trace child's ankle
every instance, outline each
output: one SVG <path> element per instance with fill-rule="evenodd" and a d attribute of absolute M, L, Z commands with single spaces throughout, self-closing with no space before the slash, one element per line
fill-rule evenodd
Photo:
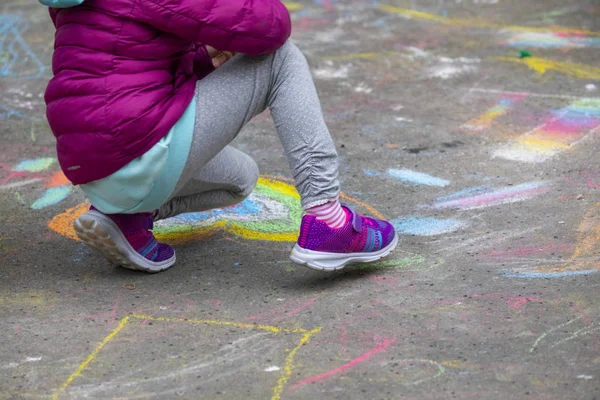
<path fill-rule="evenodd" d="M 315 216 L 317 220 L 324 222 L 332 229 L 338 229 L 342 227 L 346 224 L 349 217 L 347 213 L 341 206 L 341 205 L 337 199 L 308 209 L 306 211 L 307 214 Z"/>

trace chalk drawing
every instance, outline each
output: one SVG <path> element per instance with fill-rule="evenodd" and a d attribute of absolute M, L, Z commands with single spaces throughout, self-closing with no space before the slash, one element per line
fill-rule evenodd
<path fill-rule="evenodd" d="M 472 59 L 461 57 L 462 58 L 453 59 L 446 57 L 439 57 L 440 64 L 428 68 L 426 74 L 432 78 L 439 78 L 445 80 L 456 77 L 475 72 L 478 70 L 477 64 L 480 63 L 480 59 Z"/>
<path fill-rule="evenodd" d="M 504 25 L 480 20 L 473 18 L 464 19 L 460 18 L 452 18 L 419 11 L 411 9 L 407 9 L 379 3 L 378 8 L 383 11 L 401 16 L 409 19 L 422 20 L 435 23 L 462 28 L 471 28 L 492 29 L 496 30 L 501 29 L 507 30 L 541 32 L 555 31 L 567 34 L 581 34 L 595 36 L 600 36 L 600 32 L 596 32 L 588 31 L 576 28 L 560 27 L 559 26 L 550 28 L 546 27 L 537 28 L 533 27 Z"/>
<path fill-rule="evenodd" d="M 331 65 L 334 63 L 328 64 L 330 64 L 324 67 L 314 70 L 313 73 L 316 78 L 325 79 L 343 79 L 348 78 L 350 69 L 348 65 L 336 68 Z"/>
<path fill-rule="evenodd" d="M 292 390 L 310 383 L 323 380 L 331 376 L 339 374 L 346 370 L 366 361 L 375 355 L 384 351 L 397 340 L 395 339 L 383 339 L 377 346 L 354 359 L 332 370 L 298 381 L 290 387 Z"/>
<path fill-rule="evenodd" d="M 406 234 L 421 236 L 433 236 L 456 231 L 467 227 L 469 225 L 464 221 L 453 219 L 441 219 L 432 217 L 412 216 L 407 216 L 390 221 L 398 232 Z"/>
<path fill-rule="evenodd" d="M 561 62 L 538 57 L 527 57 L 523 58 L 509 57 L 495 57 L 492 59 L 496 60 L 521 64 L 525 65 L 539 74 L 543 75 L 545 73 L 549 71 L 554 71 L 558 72 L 581 79 L 585 79 L 600 80 L 600 68 L 583 64 L 568 62 Z"/>
<path fill-rule="evenodd" d="M 20 118 L 26 118 L 26 116 L 19 111 L 13 108 L 3 104 L 0 104 L 0 118 L 8 118 L 14 116 Z"/>
<path fill-rule="evenodd" d="M 490 128 L 496 119 L 507 114 L 514 106 L 527 97 L 527 94 L 517 94 L 515 95 L 503 95 L 498 99 L 497 104 L 487 110 L 481 115 L 467 122 L 460 127 L 463 130 L 470 132 L 481 132 Z"/>
<path fill-rule="evenodd" d="M 574 340 L 591 333 L 600 330 L 600 321 L 595 321 L 589 324 L 585 324 L 582 317 L 578 317 L 552 328 L 545 332 L 536 339 L 529 351 L 531 353 L 540 349 L 541 344 L 546 344 L 547 348 L 551 349 L 570 341 Z"/>
<path fill-rule="evenodd" d="M 417 185 L 444 187 L 450 184 L 450 181 L 440 178 L 424 173 L 406 169 L 389 169 L 387 172 L 388 175 L 393 178 L 402 182 Z"/>
<path fill-rule="evenodd" d="M 600 127 L 600 99 L 580 99 L 561 109 L 551 112 L 542 125 L 519 137 L 514 141 L 495 151 L 493 156 L 510 160 L 531 163 L 537 163 L 545 161 L 565 150 L 573 148 L 577 143 Z"/>
<path fill-rule="evenodd" d="M 299 200 L 300 196 L 292 185 L 279 180 L 264 178 L 259 179 L 254 192 L 245 200 L 236 206 L 204 212 L 182 214 L 164 221 L 158 221 L 155 225 L 154 232 L 157 239 L 176 244 L 192 242 L 209 236 L 219 231 L 225 231 L 245 239 L 285 242 L 296 242 L 303 211 Z M 79 240 L 76 235 L 72 226 L 75 219 L 90 208 L 88 204 L 82 203 L 54 217 L 48 224 L 52 230 L 68 238 Z M 365 208 L 378 219 L 383 217 L 371 207 L 352 198 L 342 193 L 341 198 L 346 201 Z"/>
<path fill-rule="evenodd" d="M 37 199 L 31 206 L 32 209 L 37 210 L 56 204 L 66 199 L 70 195 L 73 190 L 73 186 L 69 185 L 63 185 L 65 186 L 54 187 L 47 189 L 40 198 Z"/>
<path fill-rule="evenodd" d="M 13 168 L 13 171 L 18 172 L 38 172 L 46 170 L 56 162 L 56 158 L 39 158 L 37 159 L 33 159 L 21 161 L 18 165 Z"/>
<path fill-rule="evenodd" d="M 32 209 L 37 210 L 57 204 L 65 199 L 73 192 L 74 188 L 63 173 L 59 171 L 48 177 L 44 172 L 55 164 L 57 159 L 50 157 L 42 158 L 24 160 L 13 167 L 4 166 L 4 170 L 8 171 L 8 176 L 4 179 L 0 181 L 0 190 L 10 190 L 40 182 L 44 182 L 45 191 L 30 206 Z M 22 178 L 14 182 L 6 183 L 17 178 Z M 23 200 L 22 203 L 27 204 Z"/>
<path fill-rule="evenodd" d="M 505 37 L 501 44 L 519 48 L 573 48 L 596 47 L 600 47 L 600 37 L 592 37 L 584 34 L 572 33 L 566 33 L 558 31 L 538 32 L 526 32 L 505 31 L 500 33 Z"/>
<path fill-rule="evenodd" d="M 17 15 L 9 15 L 0 15 L 0 76 L 7 77 L 17 77 L 21 79 L 31 79 L 40 78 L 44 74 L 46 67 L 38 58 L 21 35 L 28 29 L 29 25 L 26 20 Z"/>
<path fill-rule="evenodd" d="M 161 322 L 173 324 L 176 323 L 189 325 L 212 326 L 228 326 L 243 329 L 254 330 L 278 334 L 302 334 L 297 346 L 289 350 L 285 358 L 285 364 L 280 374 L 280 377 L 272 390 L 271 400 L 279 400 L 295 366 L 294 361 L 296 354 L 302 347 L 306 345 L 313 336 L 321 331 L 321 327 L 310 330 L 299 328 L 282 328 L 274 326 L 262 325 L 225 321 L 154 317 L 146 315 L 133 314 L 123 318 L 119 321 L 118 326 L 105 337 L 92 351 L 87 357 L 63 383 L 59 387 L 51 396 L 51 400 L 57 400 L 72 384 L 93 362 L 106 344 L 114 340 L 117 336 L 127 325 L 131 326 L 133 320 L 144 321 Z"/>
<path fill-rule="evenodd" d="M 577 241 L 577 245 L 570 258 L 564 263 L 558 265 L 548 266 L 538 266 L 514 268 L 504 272 L 503 276 L 514 278 L 552 278 L 569 277 L 583 275 L 588 275 L 600 271 L 600 202 L 594 205 L 584 217 L 578 228 Z"/>
<path fill-rule="evenodd" d="M 422 271 L 427 269 L 431 269 L 444 264 L 445 260 L 440 257 L 422 255 L 401 250 L 396 250 L 394 254 L 406 254 L 405 256 L 397 258 L 388 259 L 372 263 L 351 265 L 347 269 L 359 270 L 396 269 L 407 272 Z"/>
<path fill-rule="evenodd" d="M 303 9 L 304 7 L 303 5 L 297 2 L 285 1 L 283 3 L 289 11 L 297 11 Z"/>
<path fill-rule="evenodd" d="M 439 197 L 436 200 L 439 202 L 441 202 L 453 199 L 466 197 L 471 196 L 489 191 L 493 187 L 490 183 L 470 188 L 467 188 L 451 194 Z"/>
<path fill-rule="evenodd" d="M 530 199 L 541 194 L 548 192 L 549 188 L 548 182 L 542 181 L 537 181 L 495 189 L 478 195 L 453 199 L 434 203 L 429 208 L 435 210 L 454 208 L 464 210 L 476 209 L 518 202 Z"/>

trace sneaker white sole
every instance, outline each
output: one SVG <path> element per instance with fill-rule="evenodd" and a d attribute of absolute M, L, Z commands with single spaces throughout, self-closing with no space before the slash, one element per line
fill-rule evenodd
<path fill-rule="evenodd" d="M 169 268 L 176 262 L 176 258 L 175 254 L 169 259 L 159 262 L 153 262 L 143 257 L 133 249 L 116 224 L 108 217 L 94 210 L 85 213 L 78 217 L 74 223 L 74 228 L 77 235 L 85 244 L 103 254 L 110 262 L 128 269 L 142 271 L 150 273 L 155 273 L 163 271 Z"/>
<path fill-rule="evenodd" d="M 313 251 L 302 248 L 296 244 L 291 253 L 290 258 L 293 262 L 298 264 L 303 265 L 315 270 L 326 271 L 334 271 L 342 269 L 346 265 L 352 263 L 368 263 L 376 261 L 390 254 L 396 247 L 398 243 L 398 236 L 397 233 L 390 244 L 384 248 L 376 252 L 364 253 L 333 253 Z"/>

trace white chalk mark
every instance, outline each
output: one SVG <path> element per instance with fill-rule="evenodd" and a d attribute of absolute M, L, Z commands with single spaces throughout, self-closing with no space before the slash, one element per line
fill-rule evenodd
<path fill-rule="evenodd" d="M 38 356 L 40 357 L 26 357 L 25 361 L 28 362 L 36 362 L 42 360 L 42 356 Z"/>
<path fill-rule="evenodd" d="M 279 371 L 280 369 L 279 367 L 275 366 L 272 366 L 265 368 L 264 372 L 272 372 Z"/>
<path fill-rule="evenodd" d="M 580 379 L 589 380 L 593 379 L 593 376 L 587 375 L 578 375 L 577 378 Z"/>
<path fill-rule="evenodd" d="M 12 183 L 3 185 L 0 185 L 0 190 L 3 190 L 15 188 L 28 185 L 34 183 L 38 182 L 42 180 L 41 178 L 34 178 L 32 179 L 26 180 Z"/>
<path fill-rule="evenodd" d="M 494 94 L 517 95 L 526 95 L 532 97 L 550 98 L 567 99 L 575 100 L 594 99 L 588 97 L 582 96 L 568 95 L 550 94 L 527 92 L 518 92 L 499 90 L 495 89 L 477 88 L 471 88 L 466 91 L 473 92 L 485 93 Z"/>

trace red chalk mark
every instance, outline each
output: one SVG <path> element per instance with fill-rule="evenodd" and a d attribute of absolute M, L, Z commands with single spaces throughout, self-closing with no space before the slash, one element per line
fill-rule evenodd
<path fill-rule="evenodd" d="M 358 357 L 343 365 L 330 371 L 326 372 L 322 374 L 316 375 L 300 381 L 291 386 L 292 389 L 294 389 L 307 384 L 325 379 L 333 375 L 343 372 L 343 371 L 367 360 L 376 354 L 385 351 L 390 345 L 394 343 L 396 339 L 384 339 L 379 345 Z"/>
<path fill-rule="evenodd" d="M 508 298 L 506 302 L 507 305 L 511 308 L 517 310 L 521 308 L 524 305 L 529 302 L 540 301 L 540 299 L 538 298 L 521 297 L 517 297 L 515 298 Z"/>

